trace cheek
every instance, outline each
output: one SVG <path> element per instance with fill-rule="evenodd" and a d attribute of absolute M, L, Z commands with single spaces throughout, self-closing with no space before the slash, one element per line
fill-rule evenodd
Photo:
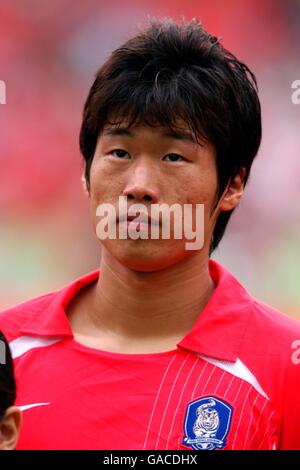
<path fill-rule="evenodd" d="M 189 182 L 188 186 L 186 190 L 187 198 L 188 203 L 193 204 L 201 203 L 205 205 L 205 211 L 209 210 L 212 206 L 215 199 L 215 195 L 217 190 L 217 178 L 214 172 L 206 172 L 201 174 L 198 178 L 194 176 Z"/>
<path fill-rule="evenodd" d="M 92 163 L 90 173 L 90 214 L 93 227 L 96 232 L 96 227 L 100 219 L 96 214 L 97 213 L 97 209 L 100 204 L 111 204 L 115 205 L 115 198 L 114 196 L 116 192 L 115 184 L 110 171 L 99 160 Z"/>
<path fill-rule="evenodd" d="M 90 175 L 90 195 L 92 204 L 109 203 L 115 202 L 116 197 L 121 193 L 121 178 L 116 178 L 111 168 L 107 165 L 106 165 L 104 160 L 98 159 L 100 160 L 94 160 L 91 166 Z"/>
<path fill-rule="evenodd" d="M 217 177 L 214 171 L 210 171 L 208 172 L 202 172 L 198 178 L 194 178 L 190 180 L 187 196 L 187 202 L 193 206 L 193 212 L 195 215 L 196 209 L 196 204 L 204 204 L 204 236 L 206 241 L 210 239 L 213 222 L 211 217 L 212 213 L 212 209 L 215 202 L 215 197 L 217 189 Z M 197 217 L 194 215 L 195 219 Z"/>

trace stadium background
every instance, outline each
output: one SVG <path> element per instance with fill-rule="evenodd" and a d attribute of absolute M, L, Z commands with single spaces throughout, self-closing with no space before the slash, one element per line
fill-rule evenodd
<path fill-rule="evenodd" d="M 224 239 L 214 256 L 232 271 L 254 295 L 293 316 L 300 318 L 300 106 L 291 103 L 292 82 L 300 78 L 300 0 L 212 0 L 208 1 L 166 0 L 116 0 L 112 2 L 101 0 L 11 0 L 0 0 L 0 79 L 6 81 L 7 103 L 0 108 L 0 309 L 57 288 L 86 272 L 97 268 L 99 263 L 99 248 L 91 230 L 88 202 L 82 191 L 80 180 L 82 164 L 78 146 L 78 138 L 83 104 L 95 72 L 110 51 L 135 32 L 136 24 L 145 22 L 146 15 L 199 17 L 208 31 L 222 37 L 223 44 L 251 67 L 258 79 L 263 116 L 263 141 L 242 203 L 232 218 Z"/>

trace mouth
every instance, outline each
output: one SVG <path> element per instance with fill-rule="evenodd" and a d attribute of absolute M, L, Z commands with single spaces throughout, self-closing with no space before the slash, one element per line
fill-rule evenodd
<path fill-rule="evenodd" d="M 160 222 L 149 215 L 145 213 L 139 213 L 139 212 L 135 215 L 123 214 L 117 218 L 117 222 L 130 224 L 131 222 L 135 221 L 136 224 L 145 225 L 160 225 Z"/>

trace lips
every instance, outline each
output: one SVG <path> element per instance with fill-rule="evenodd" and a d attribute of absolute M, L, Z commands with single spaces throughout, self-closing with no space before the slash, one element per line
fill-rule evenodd
<path fill-rule="evenodd" d="M 131 221 L 137 218 L 139 215 L 131 216 L 133 215 L 128 215 L 127 217 L 127 221 Z"/>
<path fill-rule="evenodd" d="M 159 225 L 160 223 L 156 219 L 152 218 L 151 217 L 151 216 L 145 213 L 138 212 L 136 215 L 129 215 L 128 213 L 122 214 L 122 215 L 118 217 L 117 221 L 121 223 L 124 222 L 130 222 L 136 219 L 138 219 L 142 221 L 141 223 L 146 223 L 154 225 Z"/>

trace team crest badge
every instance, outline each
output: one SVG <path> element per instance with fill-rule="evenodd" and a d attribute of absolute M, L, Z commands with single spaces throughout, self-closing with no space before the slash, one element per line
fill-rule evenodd
<path fill-rule="evenodd" d="M 205 450 L 222 449 L 226 444 L 226 438 L 230 429 L 233 409 L 228 403 L 215 397 L 209 396 L 198 399 L 188 404 L 185 418 L 184 427 L 185 433 L 183 441 L 183 445 L 196 450 Z"/>

